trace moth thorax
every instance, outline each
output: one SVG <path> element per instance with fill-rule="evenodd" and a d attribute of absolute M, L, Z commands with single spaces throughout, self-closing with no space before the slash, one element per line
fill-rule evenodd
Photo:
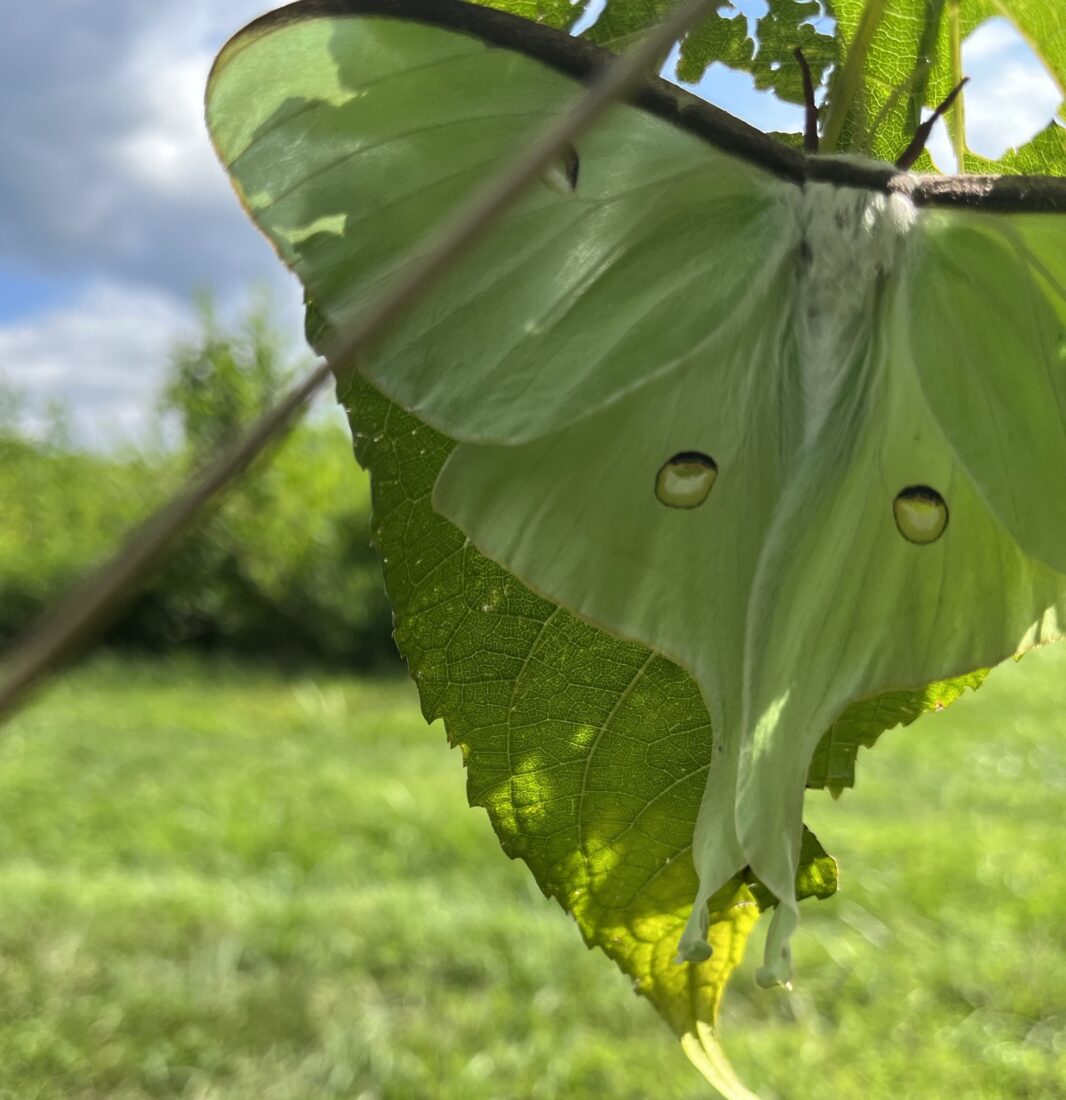
<path fill-rule="evenodd" d="M 900 243 L 913 224 L 916 212 L 909 199 L 901 195 L 888 196 L 864 189 L 838 187 L 824 182 L 806 185 L 801 212 L 801 229 L 806 247 L 805 298 L 816 313 L 842 317 L 860 310 L 874 284 L 894 267 Z"/>
<path fill-rule="evenodd" d="M 812 399 L 847 366 L 857 342 L 867 330 L 887 276 L 894 269 L 903 239 L 915 221 L 916 211 L 909 198 L 818 182 L 805 185 L 800 211 L 802 241 L 799 285 L 798 338 L 803 356 L 805 387 Z"/>

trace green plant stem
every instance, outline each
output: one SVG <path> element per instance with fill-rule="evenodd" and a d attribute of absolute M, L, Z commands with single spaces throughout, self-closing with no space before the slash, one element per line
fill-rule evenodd
<path fill-rule="evenodd" d="M 962 42 L 959 0 L 948 0 L 948 30 L 950 47 L 951 83 L 953 87 L 957 86 L 963 78 L 961 47 Z M 957 96 L 952 106 L 948 120 L 955 160 L 955 170 L 959 173 L 965 172 L 965 156 L 966 146 L 964 92 Z"/>
<path fill-rule="evenodd" d="M 822 150 L 827 153 L 836 152 L 847 114 L 856 92 L 860 85 L 866 60 L 873 37 L 884 13 L 885 0 L 868 0 L 848 49 L 847 55 L 839 77 L 834 83 L 829 113 L 822 137 Z"/>

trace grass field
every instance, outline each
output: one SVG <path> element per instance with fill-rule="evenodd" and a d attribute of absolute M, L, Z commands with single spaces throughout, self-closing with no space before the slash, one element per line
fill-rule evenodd
<path fill-rule="evenodd" d="M 603 957 L 585 950 L 572 924 L 499 849 L 482 811 L 466 809 L 460 758 L 445 747 L 441 728 L 425 728 L 408 683 L 278 674 L 213 663 L 121 663 L 112 657 L 80 669 L 13 722 L 0 746 L 0 1096 L 8 1100 L 175 1097 L 221 1100 L 469 1100 L 698 1098 L 708 1091 L 667 1031 Z M 792 994 L 759 992 L 752 980 L 756 948 L 727 996 L 724 1040 L 742 1076 L 767 1099 L 1066 1098 L 1066 651 L 1064 646 L 997 673 L 982 691 L 860 755 L 858 788 L 835 803 L 812 795 L 807 819 L 842 864 L 842 891 L 827 903 L 808 903 L 796 948 L 797 984 Z"/>

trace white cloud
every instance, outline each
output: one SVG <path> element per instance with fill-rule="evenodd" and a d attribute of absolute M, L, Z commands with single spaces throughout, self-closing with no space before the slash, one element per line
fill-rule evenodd
<path fill-rule="evenodd" d="M 65 5 L 61 16 L 53 0 L 16 7 L 6 14 L 4 35 L 0 37 L 0 142 L 9 170 L 0 174 L 0 260 L 10 269 L 31 268 L 47 275 L 137 282 L 187 293 L 208 276 L 226 292 L 263 274 L 276 260 L 240 212 L 221 168 L 214 161 L 202 120 L 203 90 L 212 57 L 227 37 L 266 6 L 259 0 L 238 0 L 221 6 L 206 0 L 161 0 L 148 6 L 139 0 L 113 0 L 108 4 Z"/>
<path fill-rule="evenodd" d="M 0 327 L 0 378 L 26 396 L 27 426 L 35 425 L 47 403 L 59 399 L 69 407 L 74 435 L 79 442 L 105 447 L 119 441 L 141 439 L 155 402 L 168 355 L 176 340 L 189 336 L 195 327 L 192 309 L 165 292 L 103 282 L 90 288 L 77 304 L 40 315 L 26 322 Z"/>
<path fill-rule="evenodd" d="M 1005 19 L 992 19 L 980 26 L 963 44 L 963 64 L 971 79 L 966 98 L 968 143 L 974 151 L 992 159 L 998 159 L 1010 148 L 1024 144 L 1051 121 L 1062 101 L 1062 96 L 1054 81 L 1030 47 Z"/>
<path fill-rule="evenodd" d="M 102 449 L 125 443 L 155 444 L 151 433 L 157 430 L 156 408 L 170 356 L 178 343 L 195 338 L 201 328 L 190 300 L 142 285 L 104 281 L 94 284 L 72 305 L 52 310 L 22 322 L 0 326 L 0 381 L 25 396 L 23 427 L 32 434 L 50 404 L 58 401 L 66 408 L 75 442 Z M 311 358 L 302 336 L 302 308 L 295 283 L 287 296 L 271 295 L 271 319 L 292 361 Z M 234 325 L 249 307 L 250 294 L 245 290 L 219 302 L 218 315 L 223 326 Z"/>
<path fill-rule="evenodd" d="M 221 6 L 209 0 L 112 0 L 106 5 L 66 5 L 60 18 L 55 0 L 44 0 L 8 12 L 0 42 L 0 142 L 9 170 L 0 174 L 0 261 L 10 282 L 21 270 L 70 289 L 60 297 L 73 303 L 0 328 L 0 375 L 27 394 L 27 425 L 32 426 L 50 400 L 68 404 L 76 439 L 96 445 L 143 436 L 150 423 L 169 349 L 193 324 L 192 291 L 210 285 L 227 314 L 247 298 L 249 285 L 265 283 L 275 289 L 286 328 L 296 342 L 299 326 L 299 292 L 268 245 L 244 216 L 210 147 L 203 121 L 203 91 L 212 59 L 227 37 L 269 5 L 260 0 L 236 0 Z"/>
<path fill-rule="evenodd" d="M 976 152 L 991 159 L 998 159 L 1010 148 L 1022 145 L 1047 126 L 1061 103 L 1061 97 L 1053 82 L 1037 61 L 1013 60 L 996 70 L 996 88 L 975 87 L 967 99 L 967 136 L 970 147 Z"/>
<path fill-rule="evenodd" d="M 116 173 L 164 196 L 218 199 L 228 188 L 221 185 L 221 171 L 207 140 L 200 104 L 212 57 L 208 51 L 195 51 L 175 57 L 151 42 L 131 62 L 131 71 L 144 91 L 143 119 L 113 140 Z"/>

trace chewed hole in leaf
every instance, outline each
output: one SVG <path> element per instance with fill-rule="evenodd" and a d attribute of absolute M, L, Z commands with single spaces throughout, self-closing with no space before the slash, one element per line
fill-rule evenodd
<path fill-rule="evenodd" d="M 894 499 L 893 512 L 896 525 L 901 535 L 910 542 L 919 545 L 925 545 L 938 541 L 948 524 L 949 512 L 943 497 L 929 486 L 917 485 L 904 488 Z"/>
<path fill-rule="evenodd" d="M 702 452 L 694 451 L 684 451 L 676 454 L 663 463 L 657 473 L 655 483 L 655 494 L 660 502 L 671 508 L 692 509 L 703 503 L 709 495 L 718 475 L 718 465 L 712 457 Z"/>
<path fill-rule="evenodd" d="M 1022 147 L 1050 124 L 1062 102 L 1062 96 L 1047 69 L 1033 49 L 1007 20 L 995 17 L 980 25 L 964 42 L 962 48 L 963 72 L 971 78 L 965 92 L 965 125 L 967 145 L 971 151 L 991 160 L 1000 159 L 1009 149 Z M 955 168 L 946 126 L 940 121 L 929 143 L 930 152 L 938 166 L 944 169 Z"/>
<path fill-rule="evenodd" d="M 574 4 L 575 9 L 580 5 L 584 9 L 570 29 L 570 34 L 576 36 L 581 35 L 595 24 L 603 13 L 607 5 L 607 0 L 588 0 L 583 4 L 578 0 Z"/>

